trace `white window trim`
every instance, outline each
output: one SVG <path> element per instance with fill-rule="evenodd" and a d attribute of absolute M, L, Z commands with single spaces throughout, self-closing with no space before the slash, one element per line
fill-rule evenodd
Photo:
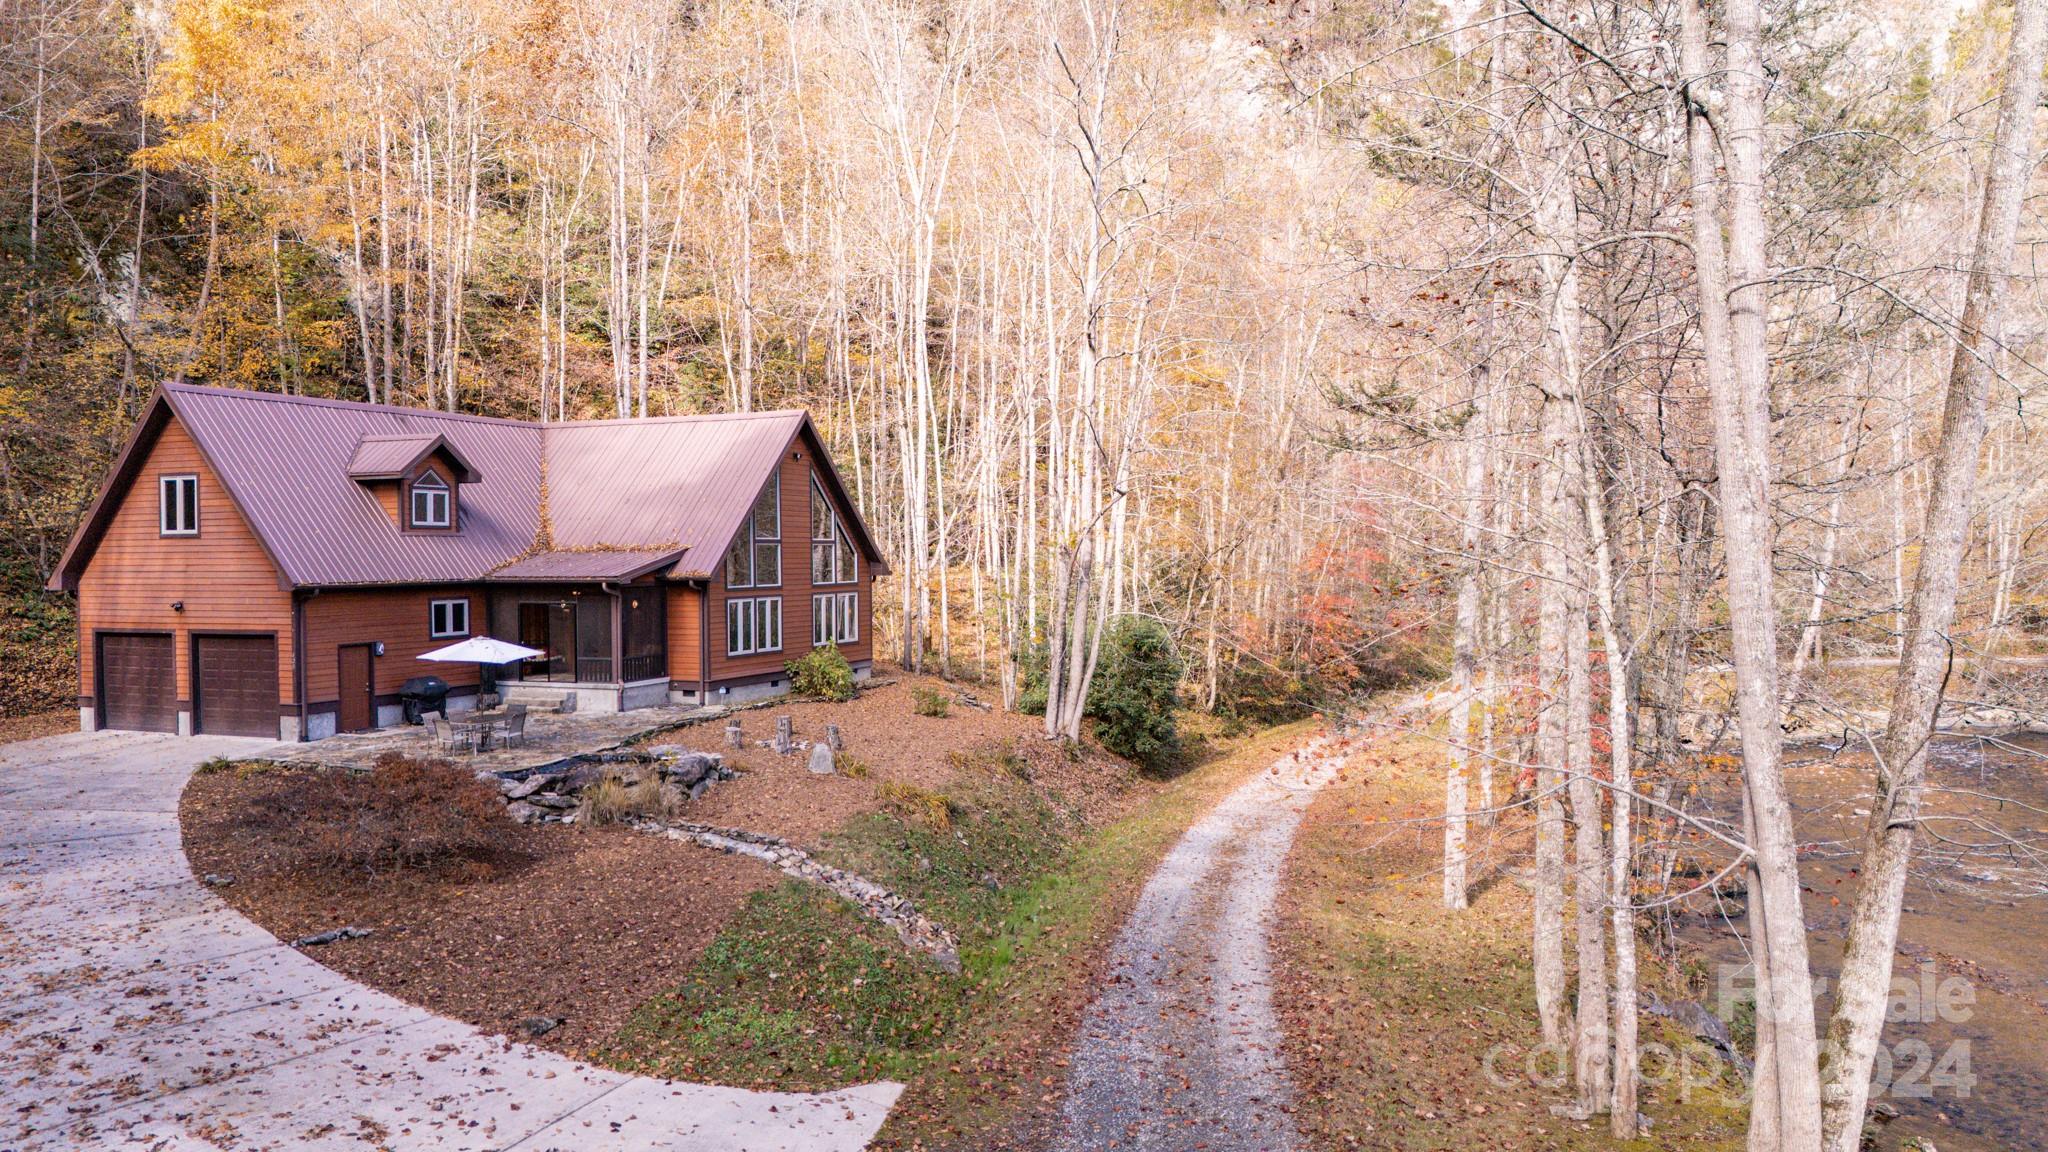
<path fill-rule="evenodd" d="M 780 596 L 734 598 L 727 600 L 726 635 L 728 656 L 741 656 L 783 651 L 783 625 Z M 740 624 L 738 645 L 734 645 L 735 621 Z M 774 644 L 765 643 L 769 631 L 773 633 Z M 773 628 L 766 627 L 772 618 Z"/>
<path fill-rule="evenodd" d="M 408 494 L 408 511 L 410 525 L 415 528 L 444 529 L 452 526 L 453 496 L 452 488 L 434 472 L 425 472 L 411 482 Z M 421 494 L 428 496 L 430 510 L 438 503 L 439 517 L 419 517 Z"/>
<path fill-rule="evenodd" d="M 159 483 L 159 534 L 163 536 L 191 537 L 199 535 L 198 478 L 196 474 L 161 475 Z M 175 523 L 181 521 L 186 502 L 180 496 L 173 496 L 174 491 L 189 485 L 192 493 L 191 507 L 192 519 L 191 524 Z"/>
<path fill-rule="evenodd" d="M 466 637 L 470 635 L 470 600 L 466 597 L 454 599 L 436 599 L 429 602 L 429 622 L 430 638 L 438 639 Z M 449 609 L 448 621 L 451 627 L 444 629 L 436 625 L 443 609 Z M 459 630 L 453 628 L 454 620 L 453 608 L 460 608 L 461 626 Z"/>
<path fill-rule="evenodd" d="M 822 502 L 829 524 L 830 537 L 811 536 L 809 541 L 812 553 L 813 586 L 832 586 L 859 583 L 859 551 L 852 543 L 843 518 L 839 515 L 836 505 L 825 491 L 815 471 L 810 478 L 810 498 L 815 503 Z M 818 580 L 814 553 L 818 547 L 828 545 L 832 548 L 831 578 Z M 842 543 L 852 559 L 851 571 L 842 573 L 838 570 Z"/>
<path fill-rule="evenodd" d="M 858 616 L 858 592 L 841 592 L 834 594 L 837 601 L 835 613 L 836 632 L 835 643 L 856 643 L 859 639 Z"/>
<path fill-rule="evenodd" d="M 774 494 L 775 520 L 774 533 L 769 536 L 757 535 L 754 510 L 760 501 L 758 492 L 754 502 L 750 504 L 743 522 L 726 552 L 726 586 L 733 589 L 778 588 L 783 586 L 782 526 L 783 514 L 780 492 L 780 478 L 779 473 L 769 480 L 762 491 L 772 490 Z M 777 581 L 766 583 L 758 581 L 758 547 L 763 544 L 773 544 L 777 550 Z M 746 580 L 742 582 L 733 579 L 732 562 L 734 548 L 743 538 L 746 543 Z"/>

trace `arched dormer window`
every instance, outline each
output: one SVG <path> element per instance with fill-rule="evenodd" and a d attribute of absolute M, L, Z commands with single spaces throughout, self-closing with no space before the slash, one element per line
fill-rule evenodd
<path fill-rule="evenodd" d="M 416 528 L 445 529 L 452 526 L 452 495 L 449 485 L 437 474 L 429 469 L 411 482 L 409 502 L 410 526 Z"/>

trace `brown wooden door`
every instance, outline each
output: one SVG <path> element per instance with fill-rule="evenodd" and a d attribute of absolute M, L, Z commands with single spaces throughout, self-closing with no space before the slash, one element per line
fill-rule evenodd
<path fill-rule="evenodd" d="M 278 737 L 279 730 L 280 698 L 275 639 L 270 636 L 200 636 L 194 642 L 195 731 L 211 734 Z"/>
<path fill-rule="evenodd" d="M 373 649 L 369 644 L 340 646 L 339 650 L 339 707 L 336 730 L 344 732 L 367 730 L 375 726 L 375 713 L 373 669 Z"/>
<path fill-rule="evenodd" d="M 172 635 L 166 634 L 101 634 L 98 639 L 98 666 L 101 691 L 100 726 L 111 729 L 174 732 L 178 729 L 175 690 L 175 649 Z"/>

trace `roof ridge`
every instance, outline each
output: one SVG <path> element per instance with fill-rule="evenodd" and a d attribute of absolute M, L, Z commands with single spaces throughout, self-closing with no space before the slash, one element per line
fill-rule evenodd
<path fill-rule="evenodd" d="M 165 382 L 159 386 L 166 392 L 285 403 L 290 405 L 338 408 L 345 410 L 383 412 L 398 415 L 476 422 L 541 430 L 563 428 L 658 424 L 704 421 L 801 418 L 807 414 L 807 408 L 791 408 L 727 413 L 715 412 L 648 417 L 618 417 L 568 421 L 539 421 L 393 404 L 294 395 L 231 387 Z M 394 436 L 423 435 L 427 432 L 367 434 Z"/>

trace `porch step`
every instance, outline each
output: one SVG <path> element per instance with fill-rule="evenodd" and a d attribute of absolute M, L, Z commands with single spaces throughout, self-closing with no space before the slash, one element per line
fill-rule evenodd
<path fill-rule="evenodd" d="M 502 683 L 499 688 L 505 704 L 525 704 L 530 709 L 541 709 L 559 711 L 574 710 L 575 692 L 538 686 L 513 683 Z"/>

